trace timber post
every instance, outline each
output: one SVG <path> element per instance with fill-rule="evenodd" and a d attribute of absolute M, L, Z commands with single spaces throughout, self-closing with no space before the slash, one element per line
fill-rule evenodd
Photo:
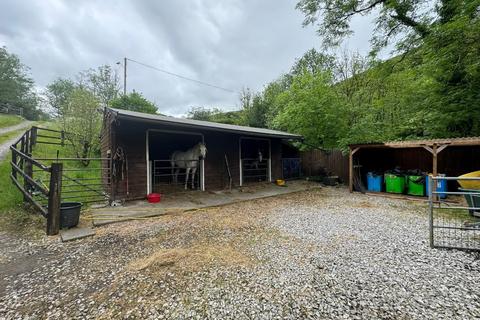
<path fill-rule="evenodd" d="M 54 235 L 58 234 L 60 227 L 60 213 L 61 197 L 62 179 L 63 163 L 52 163 L 51 168 L 50 184 L 49 193 L 48 204 L 47 227 L 47 235 Z"/>

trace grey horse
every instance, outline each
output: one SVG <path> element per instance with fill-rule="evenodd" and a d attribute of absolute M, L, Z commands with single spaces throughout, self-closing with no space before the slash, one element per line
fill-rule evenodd
<path fill-rule="evenodd" d="M 180 169 L 185 169 L 186 172 L 185 177 L 185 191 L 187 187 L 190 171 L 192 176 L 191 180 L 192 190 L 194 187 L 194 181 L 196 172 L 198 167 L 198 163 L 200 159 L 205 159 L 207 151 L 205 144 L 200 142 L 193 147 L 185 151 L 177 151 L 173 152 L 170 158 L 173 179 L 176 184 L 178 181 L 178 176 Z"/>

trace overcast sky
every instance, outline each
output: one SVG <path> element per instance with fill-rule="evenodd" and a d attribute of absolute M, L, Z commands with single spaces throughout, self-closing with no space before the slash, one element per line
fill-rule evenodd
<path fill-rule="evenodd" d="M 288 71 L 295 59 L 311 48 L 320 46 L 320 40 L 313 27 L 302 28 L 303 15 L 295 9 L 296 0 L 206 0 L 118 1 L 114 0 L 90 1 L 32 1 L 2 0 L 0 4 L 0 44 L 19 56 L 23 63 L 31 68 L 31 73 L 38 87 L 42 88 L 57 77 L 74 78 L 79 71 L 105 64 L 111 65 L 123 72 L 115 63 L 126 57 L 186 76 L 233 90 L 237 92 L 246 87 L 259 91 L 267 83 Z M 184 114 L 193 106 L 217 107 L 226 110 L 239 108 L 239 95 L 185 81 L 129 62 L 128 66 L 127 89 L 139 91 L 156 104 L 160 112 L 176 116 Z M 357 19 L 354 23 L 356 35 L 348 40 L 347 48 L 364 53 L 368 51 L 371 26 L 366 19 Z"/>

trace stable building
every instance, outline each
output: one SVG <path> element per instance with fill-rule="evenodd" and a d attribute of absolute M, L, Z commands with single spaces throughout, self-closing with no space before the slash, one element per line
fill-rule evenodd
<path fill-rule="evenodd" d="M 166 193 L 184 190 L 186 177 L 182 162 L 172 162 L 172 155 L 177 152 L 184 152 L 196 146 L 200 143 L 206 146 L 207 152 L 205 158 L 185 159 L 196 162 L 195 176 L 188 179 L 188 190 L 192 190 L 192 179 L 194 190 L 218 190 L 233 186 L 243 186 L 250 183 L 267 182 L 285 178 L 282 162 L 285 153 L 289 164 L 292 158 L 299 158 L 288 142 L 303 139 L 300 135 L 274 130 L 171 117 L 110 108 L 105 108 L 101 136 L 101 148 L 102 158 L 112 159 L 104 162 L 103 166 L 111 168 L 110 175 L 104 177 L 104 182 L 113 200 L 130 200 L 144 198 L 148 194 L 153 192 Z"/>

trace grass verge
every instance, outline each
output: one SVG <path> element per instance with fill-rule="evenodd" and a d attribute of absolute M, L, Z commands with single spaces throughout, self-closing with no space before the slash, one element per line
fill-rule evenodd
<path fill-rule="evenodd" d="M 16 115 L 0 114 L 0 128 L 4 128 L 16 125 L 24 121 L 25 119 L 21 117 Z"/>

